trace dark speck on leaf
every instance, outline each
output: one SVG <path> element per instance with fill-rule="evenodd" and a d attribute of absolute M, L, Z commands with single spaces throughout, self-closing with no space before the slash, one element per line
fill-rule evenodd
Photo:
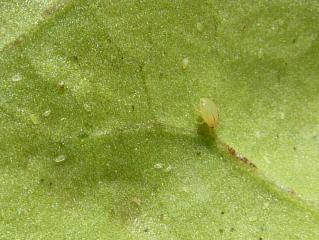
<path fill-rule="evenodd" d="M 165 219 L 165 214 L 161 213 L 159 217 L 162 221 L 163 220 Z"/>
<path fill-rule="evenodd" d="M 79 61 L 79 58 L 75 55 L 74 54 L 71 58 L 72 61 L 76 63 L 80 62 Z"/>
<path fill-rule="evenodd" d="M 226 213 L 223 211 L 221 211 L 222 216 L 224 214 Z"/>
<path fill-rule="evenodd" d="M 146 228 L 144 230 L 145 233 L 149 232 L 149 230 L 150 229 Z"/>
<path fill-rule="evenodd" d="M 58 83 L 58 89 L 61 93 L 62 92 L 65 90 L 65 83 L 62 81 Z"/>

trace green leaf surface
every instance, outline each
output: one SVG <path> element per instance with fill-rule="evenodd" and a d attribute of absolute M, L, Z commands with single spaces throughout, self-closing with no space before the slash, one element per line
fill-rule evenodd
<path fill-rule="evenodd" d="M 318 33 L 319 7 L 316 1 L 301 3 L 297 1 L 256 2 L 240 1 L 229 3 L 213 1 L 60 1 L 4 1 L 0 6 L 1 33 L 0 50 L 0 239 L 315 239 L 319 238 L 319 186 L 319 166 L 317 162 L 319 154 L 319 54 Z M 197 109 L 200 97 L 210 97 L 220 106 L 220 127 L 212 137 L 206 126 L 199 123 Z M 228 145 L 257 165 L 257 169 L 251 168 L 229 153 L 224 144 Z"/>

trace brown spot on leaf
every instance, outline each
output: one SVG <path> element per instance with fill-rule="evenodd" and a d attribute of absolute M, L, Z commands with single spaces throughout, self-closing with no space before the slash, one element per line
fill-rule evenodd
<path fill-rule="evenodd" d="M 230 146 L 226 144 L 224 144 L 229 154 L 231 155 L 242 162 L 244 164 L 252 168 L 256 169 L 257 167 L 256 165 L 247 158 L 243 156 L 236 152 L 236 150 Z"/>

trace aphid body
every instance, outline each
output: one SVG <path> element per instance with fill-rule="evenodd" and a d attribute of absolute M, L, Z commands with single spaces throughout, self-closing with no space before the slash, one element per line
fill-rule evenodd
<path fill-rule="evenodd" d="M 200 101 L 200 108 L 199 110 L 202 118 L 205 123 L 211 128 L 215 128 L 218 126 L 219 120 L 219 112 L 218 108 L 214 102 L 207 98 L 201 98 Z"/>

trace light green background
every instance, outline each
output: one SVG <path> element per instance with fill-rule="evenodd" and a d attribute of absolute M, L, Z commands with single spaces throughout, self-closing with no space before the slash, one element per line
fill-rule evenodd
<path fill-rule="evenodd" d="M 238 1 L 232 2 L 198 1 L 2 1 L 0 5 L 0 154 L 0 239 L 315 239 L 319 237 L 318 197 L 319 115 L 319 52 L 318 35 L 319 7 L 317 1 Z M 197 122 L 198 114 L 196 110 L 201 97 L 210 97 L 220 106 L 220 127 L 217 131 L 218 142 L 226 142 L 257 165 L 258 171 L 251 171 L 226 153 L 208 134 L 208 130 Z M 54 162 L 62 154 L 67 159 L 61 163 Z M 187 57 L 190 63 L 184 69 L 182 62 Z M 64 88 L 58 86 L 63 82 Z"/>

